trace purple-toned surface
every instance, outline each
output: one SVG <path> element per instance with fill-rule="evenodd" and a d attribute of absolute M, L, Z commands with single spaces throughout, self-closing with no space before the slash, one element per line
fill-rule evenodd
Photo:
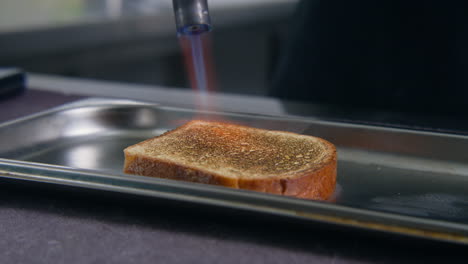
<path fill-rule="evenodd" d="M 14 119 L 56 106 L 82 98 L 82 97 L 71 95 L 65 95 L 49 92 L 40 91 L 32 90 L 27 90 L 27 91 L 14 97 L 4 100 L 0 100 L 0 122 L 2 122 Z"/>
<path fill-rule="evenodd" d="M 359 263 L 446 262 L 467 254 L 466 247 L 391 236 L 383 236 L 370 233 L 330 228 L 321 225 L 305 227 L 266 219 L 258 219 L 251 215 L 242 216 L 221 214 L 216 211 L 206 212 L 166 203 L 144 203 L 123 197 L 103 196 L 95 193 L 85 194 L 64 190 L 47 189 L 21 185 L 0 178 L 0 263 Z M 47 92 L 29 91 L 24 94 L 0 103 L 0 120 L 4 121 L 48 108 L 80 98 Z"/>

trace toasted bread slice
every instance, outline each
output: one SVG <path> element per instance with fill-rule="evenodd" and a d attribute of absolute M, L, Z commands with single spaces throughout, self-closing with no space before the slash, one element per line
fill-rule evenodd
<path fill-rule="evenodd" d="M 266 130 L 226 123 L 194 120 L 176 129 L 124 149 L 125 157 L 124 173 L 126 173 L 218 185 L 297 197 L 324 200 L 328 199 L 333 193 L 336 183 L 336 150 L 333 144 L 320 138 L 287 132 Z"/>

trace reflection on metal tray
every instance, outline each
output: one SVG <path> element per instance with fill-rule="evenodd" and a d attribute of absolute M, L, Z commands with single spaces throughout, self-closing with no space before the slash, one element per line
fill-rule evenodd
<path fill-rule="evenodd" d="M 139 102 L 104 99 L 88 99 L 0 125 L 0 176 L 69 185 L 156 197 L 160 197 L 248 210 L 255 212 L 287 216 L 302 219 L 307 222 L 323 222 L 463 243 L 468 243 L 468 136 L 463 136 L 367 126 L 300 118 L 273 117 L 227 113 L 205 112 L 161 106 Z M 283 130 L 323 137 L 338 146 L 338 180 L 341 191 L 333 203 L 318 202 L 213 186 L 122 174 L 123 158 L 123 149 L 127 146 L 174 128 L 193 118 L 222 119 L 262 128 Z"/>

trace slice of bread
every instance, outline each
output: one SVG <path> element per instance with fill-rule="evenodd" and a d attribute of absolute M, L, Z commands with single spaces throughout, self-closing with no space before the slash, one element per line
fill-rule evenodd
<path fill-rule="evenodd" d="M 171 131 L 129 147 L 124 150 L 125 156 L 124 172 L 126 173 L 225 186 L 310 199 L 326 200 L 333 194 L 336 183 L 336 165 L 337 159 L 335 146 L 324 139 L 287 132 L 266 130 L 226 123 L 194 120 Z"/>

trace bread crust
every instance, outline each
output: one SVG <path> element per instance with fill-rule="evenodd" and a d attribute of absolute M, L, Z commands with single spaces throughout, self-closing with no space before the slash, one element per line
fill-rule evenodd
<path fill-rule="evenodd" d="M 301 171 L 288 174 L 283 174 L 276 176 L 260 178 L 237 178 L 227 177 L 214 172 L 198 168 L 191 167 L 185 164 L 180 164 L 167 160 L 148 156 L 132 154 L 128 149 L 124 150 L 125 156 L 124 173 L 171 179 L 216 185 L 234 188 L 250 190 L 315 200 L 326 200 L 331 197 L 335 189 L 336 183 L 337 155 L 335 146 L 326 140 L 319 138 L 314 138 L 325 145 L 326 154 L 320 161 L 312 167 Z M 180 129 L 196 121 L 192 121 L 176 129 Z M 149 139 L 135 145 L 144 145 L 147 141 L 154 139 Z M 279 131 L 286 134 L 299 135 L 291 132 Z M 160 137 L 164 136 L 175 131 L 175 130 L 164 133 Z M 252 128 L 238 125 L 234 125 L 237 127 Z M 233 124 L 224 123 L 228 126 Z"/>

